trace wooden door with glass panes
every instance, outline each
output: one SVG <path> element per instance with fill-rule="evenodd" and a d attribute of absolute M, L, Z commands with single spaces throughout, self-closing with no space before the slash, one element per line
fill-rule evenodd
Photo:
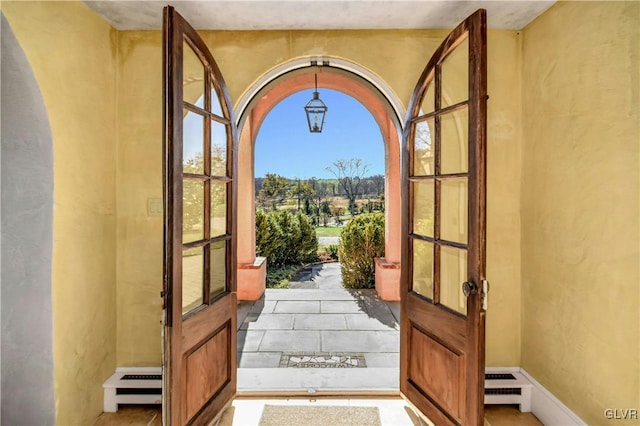
<path fill-rule="evenodd" d="M 164 9 L 163 52 L 164 133 L 163 146 L 163 178 L 165 213 L 164 236 L 165 251 L 164 256 L 164 372 L 163 395 L 164 423 L 174 425 L 210 423 L 232 399 L 236 392 L 236 331 L 237 311 L 235 269 L 235 252 L 236 134 L 232 106 L 224 81 L 214 60 L 203 41 L 192 27 L 170 6 Z"/>
<path fill-rule="evenodd" d="M 401 391 L 417 408 L 438 425 L 483 425 L 485 310 L 483 302 L 486 293 L 485 276 L 486 74 L 486 12 L 480 9 L 464 21 L 447 36 L 431 58 L 418 82 L 408 109 L 403 144 L 403 239 L 402 258 Z"/>

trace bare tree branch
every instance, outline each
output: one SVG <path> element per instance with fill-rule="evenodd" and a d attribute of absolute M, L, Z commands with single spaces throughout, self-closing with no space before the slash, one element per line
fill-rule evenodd
<path fill-rule="evenodd" d="M 355 215 L 355 201 L 358 194 L 360 186 L 365 175 L 369 170 L 369 164 L 365 164 L 362 159 L 356 158 L 350 159 L 339 159 L 333 162 L 333 167 L 330 166 L 325 169 L 334 175 L 338 181 L 339 184 L 345 192 L 349 201 L 349 208 L 352 215 Z"/>

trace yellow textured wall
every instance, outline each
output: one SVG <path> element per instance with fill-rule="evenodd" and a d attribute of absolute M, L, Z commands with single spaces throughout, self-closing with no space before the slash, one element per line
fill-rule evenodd
<path fill-rule="evenodd" d="M 487 274 L 492 284 L 487 329 L 487 365 L 521 365 L 588 423 L 604 424 L 603 408 L 638 407 L 640 394 L 638 257 L 639 237 L 638 123 L 640 3 L 570 3 L 558 3 L 522 32 L 494 31 L 489 32 L 489 117 Z M 55 159 L 53 287 L 55 380 L 58 424 L 88 424 L 102 408 L 101 384 L 117 365 L 160 365 L 161 355 L 162 218 L 149 211 L 149 203 L 161 198 L 161 34 L 156 31 L 118 32 L 78 2 L 2 2 L 2 9 L 31 63 L 47 107 L 54 140 Z M 380 76 L 407 106 L 417 76 L 447 31 L 392 31 L 309 31 L 201 32 L 217 59 L 235 102 L 264 72 L 290 59 L 314 55 L 338 56 L 357 63 Z"/>
<path fill-rule="evenodd" d="M 158 215 L 148 214 L 148 199 L 162 200 L 162 57 L 161 32 L 151 32 L 119 33 L 118 80 L 118 114 L 117 195 L 118 212 L 117 229 L 117 261 L 118 351 L 117 362 L 119 366 L 161 366 L 162 343 L 161 336 L 161 312 L 163 225 L 162 212 Z"/>
<path fill-rule="evenodd" d="M 161 129 L 161 34 L 156 31 L 127 31 L 119 33 L 118 83 L 118 232 L 118 365 L 159 365 L 161 361 L 160 320 L 160 292 L 162 285 L 162 218 L 147 215 L 147 199 L 161 197 Z M 492 285 L 492 301 L 488 315 L 487 365 L 516 366 L 520 359 L 520 224 L 518 215 L 520 167 L 520 98 L 519 37 L 516 32 L 496 31 L 489 34 L 489 148 L 488 275 Z M 199 31 L 210 47 L 224 75 L 234 103 L 265 72 L 288 60 L 311 55 L 324 55 L 344 58 L 357 63 L 378 75 L 392 88 L 406 106 L 418 77 L 430 56 L 448 32 L 444 31 L 388 31 Z"/>
<path fill-rule="evenodd" d="M 525 29 L 523 44 L 523 113 L 522 258 L 523 301 L 522 366 L 549 390 L 589 424 L 605 425 L 604 408 L 640 408 L 639 211 L 639 103 L 640 2 L 562 2 L 554 6 Z M 637 424 L 637 420 L 627 422 L 616 420 L 610 424 Z"/>
<path fill-rule="evenodd" d="M 490 283 L 489 306 L 487 313 L 486 348 L 486 366 L 519 366 L 521 347 L 521 297 L 520 204 L 521 156 L 522 149 L 521 132 L 521 100 L 519 89 L 521 83 L 520 62 L 520 34 L 512 31 L 490 31 L 488 37 L 488 104 L 487 191 L 487 277 Z"/>
<path fill-rule="evenodd" d="M 54 209 L 52 281 L 56 424 L 90 424 L 102 410 L 102 383 L 114 370 L 116 362 L 115 301 L 115 61 L 116 54 L 115 34 L 112 28 L 80 2 L 2 2 L 2 11 L 7 18 L 33 69 L 46 105 L 54 143 Z"/>

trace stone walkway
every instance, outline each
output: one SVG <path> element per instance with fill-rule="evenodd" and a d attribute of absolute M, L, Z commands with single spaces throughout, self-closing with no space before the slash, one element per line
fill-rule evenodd
<path fill-rule="evenodd" d="M 340 238 L 339 236 L 336 236 L 332 237 L 318 237 L 318 243 L 320 246 L 337 245 L 340 243 Z"/>
<path fill-rule="evenodd" d="M 309 391 L 357 389 L 397 391 L 399 360 L 399 302 L 382 302 L 374 290 L 349 290 L 342 288 L 340 263 L 329 263 L 311 267 L 297 275 L 297 280 L 292 282 L 291 289 L 267 289 L 262 299 L 256 302 L 240 302 L 238 309 L 238 390 L 288 390 L 295 389 Z"/>

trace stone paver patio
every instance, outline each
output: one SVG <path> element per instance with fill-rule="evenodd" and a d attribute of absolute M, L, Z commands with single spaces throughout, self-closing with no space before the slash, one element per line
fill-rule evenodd
<path fill-rule="evenodd" d="M 238 390 L 267 390 L 334 391 L 339 390 L 398 391 L 399 350 L 399 302 L 382 302 L 374 290 L 348 290 L 343 288 L 339 263 L 329 263 L 310 268 L 297 276 L 298 281 L 292 281 L 291 289 L 267 289 L 262 299 L 256 302 L 241 302 L 238 307 Z M 353 360 L 335 364 L 335 356 Z M 363 358 L 365 362 L 358 365 L 354 360 Z M 284 367 L 288 365 L 303 366 L 307 368 Z M 287 362 L 292 356 L 297 363 Z"/>

